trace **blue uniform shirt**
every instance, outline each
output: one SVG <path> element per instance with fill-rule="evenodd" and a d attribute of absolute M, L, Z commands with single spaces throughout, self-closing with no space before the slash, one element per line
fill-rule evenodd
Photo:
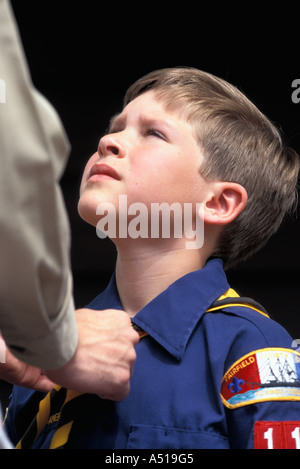
<path fill-rule="evenodd" d="M 134 322 L 149 334 L 140 340 L 136 348 L 137 356 L 131 383 L 131 391 L 125 400 L 118 402 L 107 401 L 91 395 L 77 396 L 61 409 L 63 395 L 49 412 L 47 423 L 31 447 L 37 448 L 58 447 L 53 436 L 58 425 L 66 430 L 66 448 L 165 448 L 243 448 L 284 446 L 290 434 L 291 445 L 298 445 L 297 436 L 300 431 L 300 355 L 291 349 L 292 339 L 284 329 L 265 314 L 246 307 L 233 305 L 222 309 L 206 312 L 214 301 L 228 291 L 229 286 L 220 260 L 215 259 L 208 262 L 204 268 L 180 278 L 135 315 Z M 8 413 L 6 425 L 10 436 L 16 444 L 37 410 L 42 394 L 15 386 Z M 87 306 L 93 309 L 122 309 L 113 275 L 107 288 Z"/>

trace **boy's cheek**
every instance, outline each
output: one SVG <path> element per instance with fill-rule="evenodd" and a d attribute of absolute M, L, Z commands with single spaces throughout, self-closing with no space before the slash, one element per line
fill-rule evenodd
<path fill-rule="evenodd" d="M 88 179 L 91 169 L 96 162 L 99 158 L 99 156 L 96 152 L 88 161 L 84 169 L 82 176 L 80 187 L 80 195 Z"/>
<path fill-rule="evenodd" d="M 96 214 L 97 208 L 97 206 L 99 202 L 95 196 L 96 195 L 92 192 L 88 191 L 82 191 L 84 192 L 80 195 L 77 207 L 78 213 L 81 218 L 88 223 L 94 226 L 96 226 L 97 222 L 98 222 L 98 218 Z"/>

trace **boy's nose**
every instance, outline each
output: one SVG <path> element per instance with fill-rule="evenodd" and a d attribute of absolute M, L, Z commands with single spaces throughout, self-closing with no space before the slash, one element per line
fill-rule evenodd
<path fill-rule="evenodd" d="M 125 149 L 115 136 L 114 134 L 107 134 L 100 139 L 98 147 L 98 153 L 100 157 L 102 156 L 106 156 L 113 155 L 119 158 L 123 158 L 125 155 Z"/>

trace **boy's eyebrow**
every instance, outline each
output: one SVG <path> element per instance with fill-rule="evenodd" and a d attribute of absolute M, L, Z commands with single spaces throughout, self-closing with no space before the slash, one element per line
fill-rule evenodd
<path fill-rule="evenodd" d="M 140 118 L 141 123 L 147 125 L 163 124 L 170 128 L 174 127 L 164 120 L 158 119 L 157 118 L 153 116 L 141 115 Z M 126 117 L 121 114 L 123 113 L 117 113 L 111 117 L 110 122 L 109 120 L 108 132 L 112 132 L 111 131 L 116 123 L 119 124 L 123 123 L 124 120 L 126 120 Z"/>
<path fill-rule="evenodd" d="M 108 131 L 112 131 L 110 130 L 114 127 L 113 126 L 121 115 L 121 113 L 116 113 L 118 114 L 114 114 L 111 118 L 109 122 Z"/>

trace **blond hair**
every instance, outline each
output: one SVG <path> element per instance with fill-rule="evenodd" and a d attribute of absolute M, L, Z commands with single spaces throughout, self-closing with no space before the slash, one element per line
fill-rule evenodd
<path fill-rule="evenodd" d="M 141 78 L 128 89 L 124 99 L 124 106 L 144 92 L 152 89 L 158 98 L 170 109 L 179 110 L 194 129 L 195 136 L 204 154 L 204 162 L 199 169 L 201 175 L 209 180 L 216 180 L 239 183 L 247 190 L 248 202 L 242 213 L 225 228 L 213 254 L 223 259 L 224 267 L 227 268 L 243 260 L 260 249 L 277 230 L 286 214 L 295 209 L 297 198 L 297 185 L 299 170 L 299 157 L 294 150 L 284 145 L 280 133 L 273 123 L 242 93 L 235 87 L 227 82 L 206 72 L 191 68 L 169 68 L 155 71 Z"/>

